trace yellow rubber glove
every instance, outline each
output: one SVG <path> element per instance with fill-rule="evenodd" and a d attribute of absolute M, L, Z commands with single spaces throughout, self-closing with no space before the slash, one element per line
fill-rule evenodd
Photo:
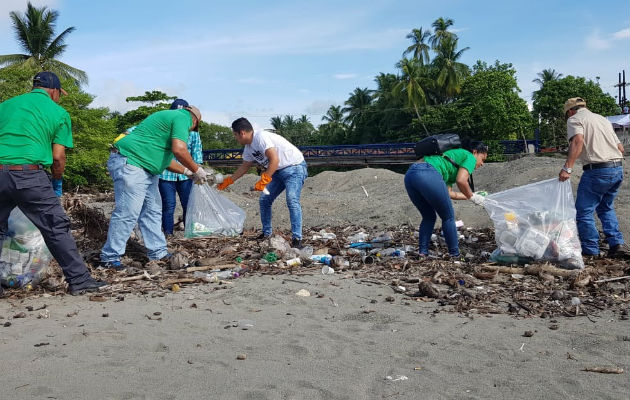
<path fill-rule="evenodd" d="M 266 185 L 272 181 L 272 180 L 271 176 L 266 173 L 262 173 L 259 181 L 254 185 L 254 189 L 257 191 L 262 191 L 264 190 Z"/>
<path fill-rule="evenodd" d="M 229 185 L 233 184 L 234 182 L 231 176 L 228 176 L 224 178 L 222 183 L 218 184 L 217 187 L 218 190 L 222 190 L 226 189 Z"/>

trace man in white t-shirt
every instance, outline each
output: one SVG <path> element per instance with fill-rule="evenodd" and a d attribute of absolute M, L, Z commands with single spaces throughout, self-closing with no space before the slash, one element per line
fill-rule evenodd
<path fill-rule="evenodd" d="M 243 156 L 243 163 L 232 175 L 225 178 L 223 182 L 217 186 L 219 190 L 223 190 L 246 173 L 255 163 L 261 166 L 263 170 L 259 181 L 255 184 L 254 189 L 262 192 L 259 202 L 262 227 L 262 232 L 258 239 L 264 239 L 270 237 L 272 233 L 272 205 L 277 196 L 286 188 L 286 200 L 290 215 L 292 238 L 292 247 L 301 248 L 302 230 L 302 213 L 300 201 L 301 191 L 307 175 L 307 168 L 303 155 L 300 150 L 283 137 L 274 133 L 262 130 L 256 132 L 249 121 L 244 118 L 239 118 L 232 123 L 232 130 L 237 143 L 244 145 Z"/>

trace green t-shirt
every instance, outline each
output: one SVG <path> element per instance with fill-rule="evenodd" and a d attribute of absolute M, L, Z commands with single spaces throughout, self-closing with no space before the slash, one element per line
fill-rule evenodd
<path fill-rule="evenodd" d="M 458 170 L 455 166 L 441 155 L 434 155 L 432 156 L 425 156 L 424 160 L 435 168 L 442 176 L 448 187 L 455 183 Z M 472 153 L 467 150 L 459 148 L 460 149 L 454 149 L 448 150 L 442 154 L 447 156 L 461 167 L 466 169 L 471 175 L 476 167 L 476 159 Z"/>
<path fill-rule="evenodd" d="M 122 155 L 127 157 L 128 164 L 142 168 L 154 175 L 159 175 L 165 170 L 173 159 L 172 146 L 172 139 L 178 139 L 186 143 L 192 126 L 192 117 L 189 111 L 184 109 L 159 111 L 150 115 L 134 128 L 132 132 L 116 142 L 114 145 Z"/>
<path fill-rule="evenodd" d="M 52 144 L 59 144 L 69 148 L 73 147 L 70 116 L 67 111 L 53 101 L 44 89 L 35 89 L 28 93 L 17 96 L 0 103 L 0 164 L 14 165 L 29 164 L 40 164 L 48 167 L 53 163 L 52 154 Z"/>

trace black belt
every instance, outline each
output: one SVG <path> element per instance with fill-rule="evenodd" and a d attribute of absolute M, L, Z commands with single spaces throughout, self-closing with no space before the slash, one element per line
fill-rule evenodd
<path fill-rule="evenodd" d="M 615 167 L 622 166 L 622 161 L 621 160 L 617 161 L 613 161 L 601 163 L 593 163 L 582 166 L 584 171 L 588 170 L 606 168 L 610 168 Z"/>
<path fill-rule="evenodd" d="M 36 170 L 43 169 L 42 165 L 30 164 L 22 164 L 20 165 L 0 165 L 0 170 L 7 171 L 7 170 L 12 171 L 19 171 Z"/>

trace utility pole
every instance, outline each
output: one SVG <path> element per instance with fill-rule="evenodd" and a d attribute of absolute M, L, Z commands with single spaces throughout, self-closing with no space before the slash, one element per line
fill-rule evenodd
<path fill-rule="evenodd" d="M 627 101 L 626 92 L 626 86 L 628 86 L 628 83 L 626 83 L 625 70 L 621 70 L 623 71 L 618 74 L 618 82 L 619 83 L 614 86 L 618 88 L 618 102 L 619 106 L 623 108 Z"/>

